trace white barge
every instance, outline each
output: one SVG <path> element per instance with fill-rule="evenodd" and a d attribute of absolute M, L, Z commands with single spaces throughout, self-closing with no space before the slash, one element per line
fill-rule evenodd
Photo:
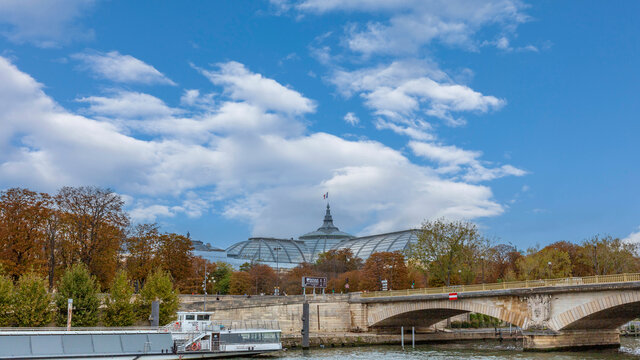
<path fill-rule="evenodd" d="M 0 330 L 0 359 L 129 359 L 152 360 L 185 359 L 208 359 L 241 356 L 248 356 L 281 350 L 280 332 L 277 322 L 263 321 L 220 321 L 211 319 L 212 312 L 178 312 L 177 321 L 162 328 L 112 329 L 105 328 L 97 329 L 73 329 L 69 331 L 60 328 L 50 329 L 43 328 L 35 329 L 24 329 L 16 328 Z"/>

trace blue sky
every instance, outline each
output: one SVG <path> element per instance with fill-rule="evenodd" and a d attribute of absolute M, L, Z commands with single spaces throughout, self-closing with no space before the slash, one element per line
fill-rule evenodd
<path fill-rule="evenodd" d="M 7 0 L 0 3 L 0 188 L 20 186 L 50 193 L 65 185 L 95 185 L 113 188 L 125 198 L 134 222 L 158 222 L 164 230 L 185 233 L 223 248 L 252 235 L 294 237 L 320 226 L 325 204 L 321 194 L 329 191 L 335 222 L 344 231 L 362 235 L 417 227 L 425 219 L 439 217 L 474 220 L 489 237 L 524 248 L 561 240 L 578 241 L 599 233 L 640 241 L 639 160 L 640 27 L 634 16 L 640 12 L 639 2 L 551 1 L 524 2 L 508 0 L 475 1 L 367 0 L 173 1 Z"/>

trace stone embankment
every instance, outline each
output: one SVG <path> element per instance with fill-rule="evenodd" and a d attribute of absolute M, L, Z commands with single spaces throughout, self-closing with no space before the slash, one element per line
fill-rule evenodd
<path fill-rule="evenodd" d="M 361 305 L 357 303 L 351 304 L 350 299 L 358 294 L 327 294 L 306 297 L 310 305 L 310 340 L 311 346 L 335 347 L 340 346 L 356 346 L 378 344 L 399 344 L 401 339 L 399 329 L 379 329 L 375 332 L 366 332 L 353 325 L 361 322 L 353 317 L 361 316 Z M 215 319 L 235 321 L 278 320 L 282 332 L 283 345 L 290 348 L 299 347 L 301 343 L 302 311 L 303 296 L 251 296 L 207 296 L 206 311 L 213 311 Z M 461 331 L 443 332 L 444 322 L 433 326 L 416 328 L 415 341 L 419 343 L 474 340 L 512 340 L 518 338 L 515 332 L 511 332 L 507 329 L 479 331 Z M 203 299 L 202 295 L 181 295 L 181 310 L 203 310 Z M 411 346 L 411 327 L 405 327 L 405 345 Z"/>

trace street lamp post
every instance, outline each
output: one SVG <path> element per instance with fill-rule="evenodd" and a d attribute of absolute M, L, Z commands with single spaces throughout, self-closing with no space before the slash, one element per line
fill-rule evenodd
<path fill-rule="evenodd" d="M 209 275 L 207 272 L 206 262 L 205 261 L 204 277 L 203 281 L 202 286 L 204 293 L 203 311 L 206 311 L 207 291 L 207 283 L 211 283 L 215 284 L 215 279 L 209 279 Z"/>
<path fill-rule="evenodd" d="M 274 251 L 276 251 L 276 263 L 277 267 L 276 274 L 276 295 L 279 295 L 279 251 L 282 250 L 282 247 L 276 246 L 275 248 L 274 246 Z"/>

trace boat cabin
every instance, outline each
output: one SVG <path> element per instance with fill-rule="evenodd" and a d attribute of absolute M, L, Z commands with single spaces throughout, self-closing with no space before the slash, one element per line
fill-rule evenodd
<path fill-rule="evenodd" d="M 188 312 L 177 312 L 177 316 L 176 325 L 174 328 L 174 332 L 198 332 L 208 330 L 212 330 L 212 324 L 213 312 L 201 312 L 192 311 Z"/>
<path fill-rule="evenodd" d="M 177 312 L 177 318 L 170 330 L 174 339 L 180 344 L 180 349 L 189 352 L 193 351 L 248 352 L 272 351 L 282 349 L 280 337 L 282 333 L 277 325 L 267 321 L 244 321 L 240 322 L 219 320 L 213 319 L 213 312 L 193 311 Z"/>

